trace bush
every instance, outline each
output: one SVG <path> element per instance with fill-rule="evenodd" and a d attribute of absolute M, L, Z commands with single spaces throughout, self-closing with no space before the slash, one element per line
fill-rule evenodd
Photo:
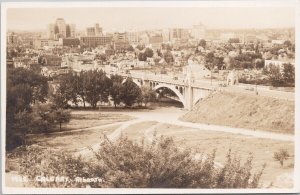
<path fill-rule="evenodd" d="M 275 152 L 273 157 L 275 160 L 280 162 L 281 167 L 283 167 L 284 163 L 284 160 L 287 160 L 289 157 L 290 156 L 287 150 L 285 149 L 281 149 L 277 152 Z"/>
<path fill-rule="evenodd" d="M 80 158 L 80 157 L 76 158 L 59 150 L 42 148 L 42 147 L 35 145 L 31 146 L 27 147 L 20 159 L 21 160 L 20 173 L 28 178 L 31 184 L 36 187 L 85 187 L 87 186 L 83 183 L 74 182 L 76 177 L 91 177 L 90 173 L 94 170 L 94 167 L 91 167 L 90 164 Z M 49 178 L 53 176 L 55 177 L 59 176 L 68 177 L 70 182 L 42 182 L 37 180 L 37 178 L 42 177 L 47 177 Z"/>
<path fill-rule="evenodd" d="M 88 184 L 91 187 L 130 188 L 255 188 L 259 187 L 259 180 L 262 173 L 262 169 L 259 173 L 252 174 L 252 159 L 251 155 L 243 165 L 240 159 L 232 156 L 229 150 L 226 164 L 222 167 L 215 165 L 215 151 L 208 155 L 201 154 L 200 159 L 195 158 L 196 153 L 189 149 L 183 149 L 182 145 L 179 147 L 172 138 L 158 137 L 155 136 L 151 144 L 146 144 L 143 140 L 139 143 L 131 141 L 126 137 L 122 136 L 113 143 L 105 137 L 103 138 L 98 151 L 93 151 L 94 157 L 87 162 L 80 157 L 74 157 L 64 153 L 47 149 L 47 153 L 39 149 L 33 148 L 26 151 L 22 160 L 22 165 L 21 174 L 28 176 L 34 186 L 47 187 L 85 187 L 87 184 L 75 182 L 75 177 L 97 178 L 101 178 L 103 182 L 93 182 Z M 36 176 L 41 174 L 45 176 L 66 176 L 70 178 L 70 182 L 66 183 L 55 182 L 49 183 L 43 183 L 33 180 Z"/>

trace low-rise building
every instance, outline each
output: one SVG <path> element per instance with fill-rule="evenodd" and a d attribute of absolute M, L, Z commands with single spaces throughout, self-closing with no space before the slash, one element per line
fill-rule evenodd
<path fill-rule="evenodd" d="M 76 46 L 80 45 L 80 40 L 77 38 L 63 38 L 62 40 L 62 44 L 63 46 L 72 47 L 78 47 Z"/>
<path fill-rule="evenodd" d="M 33 41 L 33 48 L 36 49 L 41 49 L 47 47 L 58 47 L 62 46 L 62 42 L 58 40 L 44 39 L 37 39 Z"/>
<path fill-rule="evenodd" d="M 45 55 L 44 57 L 43 55 L 44 65 L 47 66 L 61 66 L 62 61 L 62 57 L 61 57 L 54 55 Z"/>
<path fill-rule="evenodd" d="M 115 41 L 113 44 L 114 51 L 115 50 L 126 50 L 130 45 L 128 41 Z"/>
<path fill-rule="evenodd" d="M 271 43 L 274 44 L 280 45 L 284 44 L 285 40 L 272 40 Z"/>
<path fill-rule="evenodd" d="M 81 44 L 87 47 L 91 47 L 104 46 L 111 43 L 112 41 L 112 37 L 110 36 L 83 36 L 85 37 L 80 37 Z"/>
<path fill-rule="evenodd" d="M 21 68 L 19 67 L 25 68 L 29 68 L 31 63 L 32 63 L 31 58 L 25 57 L 16 57 L 18 58 L 13 58 L 13 64 L 14 68 Z"/>

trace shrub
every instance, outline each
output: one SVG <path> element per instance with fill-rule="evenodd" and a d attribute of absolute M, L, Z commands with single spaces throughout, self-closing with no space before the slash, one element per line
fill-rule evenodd
<path fill-rule="evenodd" d="M 86 187 L 86 183 L 80 183 L 75 181 L 76 177 L 92 177 L 91 173 L 95 172 L 95 167 L 92 167 L 92 164 L 88 163 L 79 157 L 74 157 L 69 154 L 63 152 L 59 150 L 51 149 L 44 148 L 36 145 L 35 145 L 25 147 L 25 150 L 22 154 L 20 159 L 21 161 L 20 172 L 23 176 L 27 176 L 27 177 L 30 182 L 30 184 L 36 187 Z M 36 180 L 40 177 L 45 177 L 49 178 L 53 176 L 68 177 L 70 182 L 43 182 Z"/>
<path fill-rule="evenodd" d="M 56 151 L 47 149 L 47 152 L 40 152 L 43 150 L 30 149 L 26 151 L 22 163 L 22 168 L 20 174 L 29 176 L 34 186 L 47 187 L 51 186 L 62 187 L 84 187 L 88 184 L 82 183 L 76 183 L 73 179 L 77 177 L 100 178 L 105 182 L 88 183 L 92 187 L 131 188 L 255 188 L 259 187 L 259 181 L 262 171 L 252 175 L 252 157 L 250 156 L 244 164 L 229 151 L 227 157 L 227 161 L 223 167 L 216 166 L 215 162 L 215 151 L 208 155 L 201 154 L 200 159 L 195 158 L 196 152 L 189 149 L 183 149 L 182 145 L 178 146 L 172 138 L 158 137 L 155 136 L 151 144 L 146 144 L 143 140 L 140 143 L 129 140 L 126 136 L 122 136 L 113 143 L 104 136 L 101 143 L 99 151 L 93 151 L 95 157 L 87 161 L 80 157 L 76 157 Z M 46 175 L 62 175 L 70 178 L 72 182 L 66 183 L 41 183 L 32 179 L 41 174 Z"/>
<path fill-rule="evenodd" d="M 277 152 L 275 152 L 273 157 L 275 160 L 280 162 L 281 167 L 283 167 L 284 163 L 284 160 L 287 160 L 290 155 L 289 154 L 287 150 L 285 149 L 281 149 Z"/>

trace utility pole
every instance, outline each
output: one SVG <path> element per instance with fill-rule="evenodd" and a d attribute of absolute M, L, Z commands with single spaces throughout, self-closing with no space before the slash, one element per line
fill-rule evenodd
<path fill-rule="evenodd" d="M 210 68 L 211 70 L 210 69 L 211 73 L 210 77 L 211 79 L 211 87 L 212 85 L 212 73 L 213 65 L 212 63 L 210 67 L 212 68 Z"/>
<path fill-rule="evenodd" d="M 258 95 L 257 86 L 257 61 L 255 61 L 255 91 L 256 95 Z"/>

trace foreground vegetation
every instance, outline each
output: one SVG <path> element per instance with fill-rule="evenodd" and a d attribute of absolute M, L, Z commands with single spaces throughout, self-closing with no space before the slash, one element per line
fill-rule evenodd
<path fill-rule="evenodd" d="M 113 143 L 104 136 L 101 141 L 101 146 L 99 150 L 94 152 L 94 157 L 88 161 L 81 157 L 76 157 L 64 152 L 51 149 L 45 149 L 33 146 L 27 147 L 25 152 L 22 152 L 20 174 L 27 177 L 31 181 L 30 185 L 41 187 L 89 187 L 136 188 L 236 188 L 260 188 L 259 180 L 262 174 L 263 168 L 258 173 L 252 173 L 252 158 L 251 156 L 244 162 L 232 155 L 229 149 L 226 163 L 222 166 L 216 166 L 215 161 L 215 152 L 205 155 L 202 151 L 200 159 L 195 158 L 197 152 L 187 149 L 183 149 L 176 144 L 172 138 L 159 137 L 155 137 L 150 145 L 144 143 L 144 141 L 138 142 L 133 142 L 123 135 Z M 64 176 L 69 178 L 69 182 L 42 182 L 35 179 L 38 175 L 47 177 L 56 176 Z M 78 182 L 78 177 L 85 178 L 98 178 L 97 182 Z"/>

